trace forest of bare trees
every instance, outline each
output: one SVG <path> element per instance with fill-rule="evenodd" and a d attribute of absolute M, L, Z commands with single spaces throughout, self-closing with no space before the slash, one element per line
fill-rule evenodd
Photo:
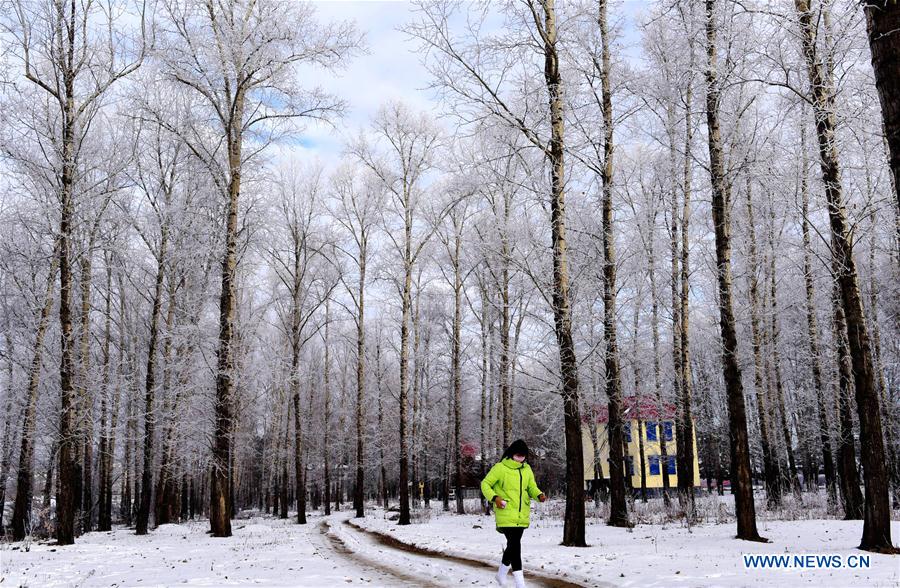
<path fill-rule="evenodd" d="M 892 0 L 659 0 L 636 12 L 612 0 L 421 0 L 402 30 L 425 68 L 433 112 L 388 99 L 364 125 L 350 123 L 351 96 L 332 95 L 321 82 L 370 51 L 363 23 L 322 19 L 313 3 L 266 0 L 0 0 L 0 530 L 14 539 L 53 535 L 61 546 L 121 523 L 144 535 L 163 524 L 207 517 L 213 537 L 228 537 L 237 514 L 253 508 L 303 525 L 312 510 L 395 508 L 401 526 L 434 502 L 463 515 L 464 497 L 513 439 L 526 438 L 542 490 L 565 501 L 563 545 L 585 546 L 586 504 L 585 465 L 600 457 L 582 453 L 582 426 L 610 455 L 605 517 L 609 526 L 631 527 L 636 500 L 647 500 L 647 487 L 631 488 L 625 432 L 629 399 L 677 406 L 677 440 L 660 451 L 677 455 L 677 488 L 663 471 L 664 503 L 691 524 L 697 493 L 733 493 L 737 538 L 761 542 L 757 512 L 821 493 L 833 517 L 864 520 L 861 549 L 892 552 L 890 518 L 900 505 L 900 4 Z M 308 129 L 326 129 L 341 148 L 329 157 L 304 144 Z M 608 439 L 598 440 L 595 419 L 601 407 L 608 415 Z M 701 480 L 691 476 L 694 434 Z"/>

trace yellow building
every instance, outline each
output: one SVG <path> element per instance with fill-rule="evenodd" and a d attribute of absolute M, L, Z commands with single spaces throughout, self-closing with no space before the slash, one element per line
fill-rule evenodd
<path fill-rule="evenodd" d="M 668 471 L 669 487 L 676 487 L 678 478 L 676 455 L 676 407 L 670 404 L 660 405 L 647 399 L 639 400 L 635 397 L 625 397 L 623 401 L 623 435 L 625 443 L 625 465 L 627 478 L 625 483 L 634 488 L 641 488 L 641 445 L 643 441 L 644 468 L 647 488 L 663 488 L 663 467 Z M 599 479 L 609 480 L 609 459 L 607 425 L 608 417 L 607 405 L 598 406 L 585 417 L 596 419 L 596 435 L 599 459 L 595 461 L 595 451 L 589 421 L 585 420 L 582 425 L 582 440 L 584 460 L 584 478 L 586 482 L 594 482 Z M 694 451 L 694 486 L 700 486 L 700 479 L 695 426 L 693 443 Z M 661 455 L 663 442 L 666 448 L 666 459 Z"/>

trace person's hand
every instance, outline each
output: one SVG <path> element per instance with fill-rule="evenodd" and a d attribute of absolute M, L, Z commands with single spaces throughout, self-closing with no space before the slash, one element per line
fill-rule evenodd
<path fill-rule="evenodd" d="M 547 496 L 543 493 L 542 493 L 538 496 L 538 500 L 543 503 L 544 502 L 547 500 Z"/>
<path fill-rule="evenodd" d="M 504 509 L 506 505 L 506 501 L 505 501 L 499 496 L 495 496 L 493 500 L 496 507 L 500 509 Z"/>

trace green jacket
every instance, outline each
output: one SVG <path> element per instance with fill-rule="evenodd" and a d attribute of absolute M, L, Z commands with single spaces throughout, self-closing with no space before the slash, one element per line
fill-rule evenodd
<path fill-rule="evenodd" d="M 530 522 L 530 499 L 535 499 L 542 493 L 537 486 L 532 470 L 527 463 L 521 463 L 509 458 L 505 458 L 493 466 L 481 483 L 481 490 L 486 499 L 491 502 L 494 509 L 497 527 L 528 527 Z M 493 504 L 494 496 L 499 496 L 508 503 L 502 510 Z"/>

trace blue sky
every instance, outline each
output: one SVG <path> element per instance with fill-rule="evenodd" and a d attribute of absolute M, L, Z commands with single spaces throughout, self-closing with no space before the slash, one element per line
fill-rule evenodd
<path fill-rule="evenodd" d="M 324 124 L 307 127 L 302 140 L 294 142 L 313 152 L 329 167 L 339 159 L 342 146 L 341 133 L 353 132 L 368 124 L 380 105 L 390 100 L 403 100 L 416 109 L 434 111 L 438 105 L 431 92 L 426 89 L 430 79 L 416 52 L 418 45 L 399 29 L 413 17 L 412 5 L 404 0 L 312 0 L 321 21 L 352 20 L 366 35 L 368 53 L 355 58 L 346 69 L 337 74 L 319 73 L 314 82 L 347 101 L 349 108 L 338 132 Z M 624 0 L 613 4 L 610 9 L 612 18 L 618 20 L 624 17 L 627 45 L 637 43 L 637 35 L 633 25 L 636 13 L 648 3 L 641 0 Z M 632 47 L 628 52 L 633 55 L 636 48 Z"/>
<path fill-rule="evenodd" d="M 435 103 L 428 92 L 423 91 L 430 78 L 415 52 L 416 46 L 400 29 L 411 17 L 411 5 L 404 1 L 318 0 L 314 2 L 320 21 L 352 20 L 366 36 L 368 52 L 353 59 L 347 68 L 335 74 L 319 72 L 314 82 L 347 102 L 348 110 L 337 131 L 327 125 L 312 125 L 307 128 L 300 143 L 321 158 L 326 165 L 334 164 L 340 156 L 342 145 L 342 134 L 351 133 L 368 124 L 382 103 L 392 100 L 402 100 L 419 109 L 434 109 Z"/>

